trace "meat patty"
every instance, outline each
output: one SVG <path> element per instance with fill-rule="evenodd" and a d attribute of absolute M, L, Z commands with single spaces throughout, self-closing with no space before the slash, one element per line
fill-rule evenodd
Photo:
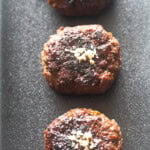
<path fill-rule="evenodd" d="M 82 108 L 82 109 L 76 108 L 78 109 L 73 109 L 64 114 L 53 121 L 47 128 L 44 132 L 45 146 L 45 150 L 122 150 L 123 144 L 122 133 L 121 133 L 119 125 L 117 124 L 115 120 L 111 120 L 103 114 L 97 111 L 96 111 L 89 109 Z"/>
<path fill-rule="evenodd" d="M 65 15 L 70 16 L 74 16 L 89 15 L 93 15 L 98 13 L 108 5 L 111 1 L 112 0 L 48 0 L 49 4 L 50 4 L 55 8 L 61 12 Z"/>
<path fill-rule="evenodd" d="M 121 63 L 120 50 L 120 45 L 118 41 L 110 32 L 106 32 L 101 25 L 81 25 L 83 26 L 67 27 L 61 27 L 57 32 L 57 34 L 51 36 L 48 42 L 44 44 L 44 47 L 42 53 L 42 62 L 44 70 L 43 74 L 51 87 L 56 90 L 62 93 L 69 94 L 94 94 L 103 93 L 110 88 L 118 73 L 120 68 Z"/>

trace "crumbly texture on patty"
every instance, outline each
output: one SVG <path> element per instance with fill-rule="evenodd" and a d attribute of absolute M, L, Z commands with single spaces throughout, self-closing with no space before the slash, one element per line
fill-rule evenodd
<path fill-rule="evenodd" d="M 103 93 L 110 88 L 118 73 L 120 68 L 121 63 L 120 50 L 120 45 L 118 41 L 110 32 L 106 32 L 101 25 L 81 25 L 83 26 L 67 27 L 61 27 L 57 32 L 57 34 L 50 36 L 49 41 L 45 43 L 42 53 L 42 64 L 44 69 L 43 74 L 51 87 L 56 90 L 62 93 L 69 94 L 94 94 Z"/>
<path fill-rule="evenodd" d="M 88 15 L 92 15 L 97 14 L 109 4 L 112 0 L 48 0 L 48 3 L 61 12 L 65 15 L 70 16 L 75 16 Z"/>
<path fill-rule="evenodd" d="M 115 120 L 111 120 L 103 114 L 97 111 L 96 111 L 89 109 L 82 108 L 82 109 L 77 108 L 69 111 L 63 115 L 54 120 L 47 128 L 44 132 L 45 148 L 45 150 L 122 150 L 123 148 L 123 140 L 121 131 L 119 126 Z"/>

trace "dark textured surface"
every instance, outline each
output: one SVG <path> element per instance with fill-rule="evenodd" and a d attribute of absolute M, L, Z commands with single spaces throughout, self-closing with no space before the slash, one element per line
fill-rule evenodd
<path fill-rule="evenodd" d="M 88 107 L 99 110 L 111 118 L 115 118 L 122 128 L 124 139 L 124 150 L 149 150 L 150 136 L 150 62 L 150 0 L 144 0 L 139 1 L 135 0 L 118 0 L 114 1 L 113 5 L 96 17 L 68 18 L 60 15 L 48 5 L 47 6 L 46 0 L 3 0 L 2 19 L 2 78 L 3 92 L 2 99 L 2 150 L 43 150 L 43 130 L 46 128 L 47 124 L 59 115 L 74 107 Z M 40 53 L 44 42 L 46 42 L 50 34 L 53 34 L 58 27 L 64 25 L 72 26 L 80 24 L 92 24 L 97 23 L 104 25 L 107 31 L 112 31 L 121 43 L 122 47 L 123 64 L 122 69 L 117 80 L 111 89 L 105 95 L 89 96 L 82 96 L 78 97 L 72 96 L 63 96 L 53 92 L 47 85 L 41 74 Z"/>

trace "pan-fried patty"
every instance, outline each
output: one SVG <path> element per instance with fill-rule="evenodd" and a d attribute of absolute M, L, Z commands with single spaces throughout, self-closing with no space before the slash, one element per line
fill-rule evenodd
<path fill-rule="evenodd" d="M 103 114 L 97 111 L 96 111 L 89 109 L 82 108 L 82 109 L 77 108 L 69 111 L 56 119 L 48 126 L 44 132 L 45 146 L 45 150 L 122 150 L 123 140 L 119 125 L 117 124 L 115 120 L 111 120 Z"/>
<path fill-rule="evenodd" d="M 94 94 L 103 93 L 110 88 L 118 73 L 120 68 L 121 63 L 120 50 L 120 45 L 118 41 L 111 33 L 106 31 L 101 25 L 81 25 L 83 26 L 67 27 L 61 27 L 57 32 L 57 34 L 50 36 L 49 41 L 45 43 L 42 53 L 42 62 L 44 70 L 43 74 L 51 87 L 56 90 L 62 93 L 69 94 Z"/>
<path fill-rule="evenodd" d="M 65 15 L 70 16 L 74 16 L 89 15 L 93 15 L 98 13 L 108 5 L 111 1 L 112 0 L 48 0 L 49 4 L 50 4 L 55 8 L 61 12 Z"/>

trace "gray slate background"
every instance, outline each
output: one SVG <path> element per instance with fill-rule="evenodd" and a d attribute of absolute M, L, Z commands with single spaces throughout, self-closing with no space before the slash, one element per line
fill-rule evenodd
<path fill-rule="evenodd" d="M 2 85 L 2 132 L 1 136 L 2 142 L 2 150 L 43 150 L 43 131 L 48 124 L 59 115 L 67 111 L 71 108 L 80 107 L 86 107 L 96 109 L 104 113 L 108 116 L 117 120 L 122 129 L 124 140 L 124 150 L 150 150 L 150 80 L 150 0 L 114 0 L 114 3 L 107 9 L 98 16 L 92 17 L 65 17 L 59 14 L 48 5 L 47 6 L 46 0 L 3 0 L 2 4 Z M 62 26 L 73 26 L 79 24 L 102 24 L 108 31 L 112 31 L 121 43 L 122 49 L 123 62 L 122 69 L 117 80 L 113 86 L 106 94 L 94 96 L 66 96 L 60 95 L 51 90 L 46 83 L 41 74 L 40 53 L 42 49 L 43 43 L 47 41 L 50 34 L 54 34 L 56 29 Z"/>

